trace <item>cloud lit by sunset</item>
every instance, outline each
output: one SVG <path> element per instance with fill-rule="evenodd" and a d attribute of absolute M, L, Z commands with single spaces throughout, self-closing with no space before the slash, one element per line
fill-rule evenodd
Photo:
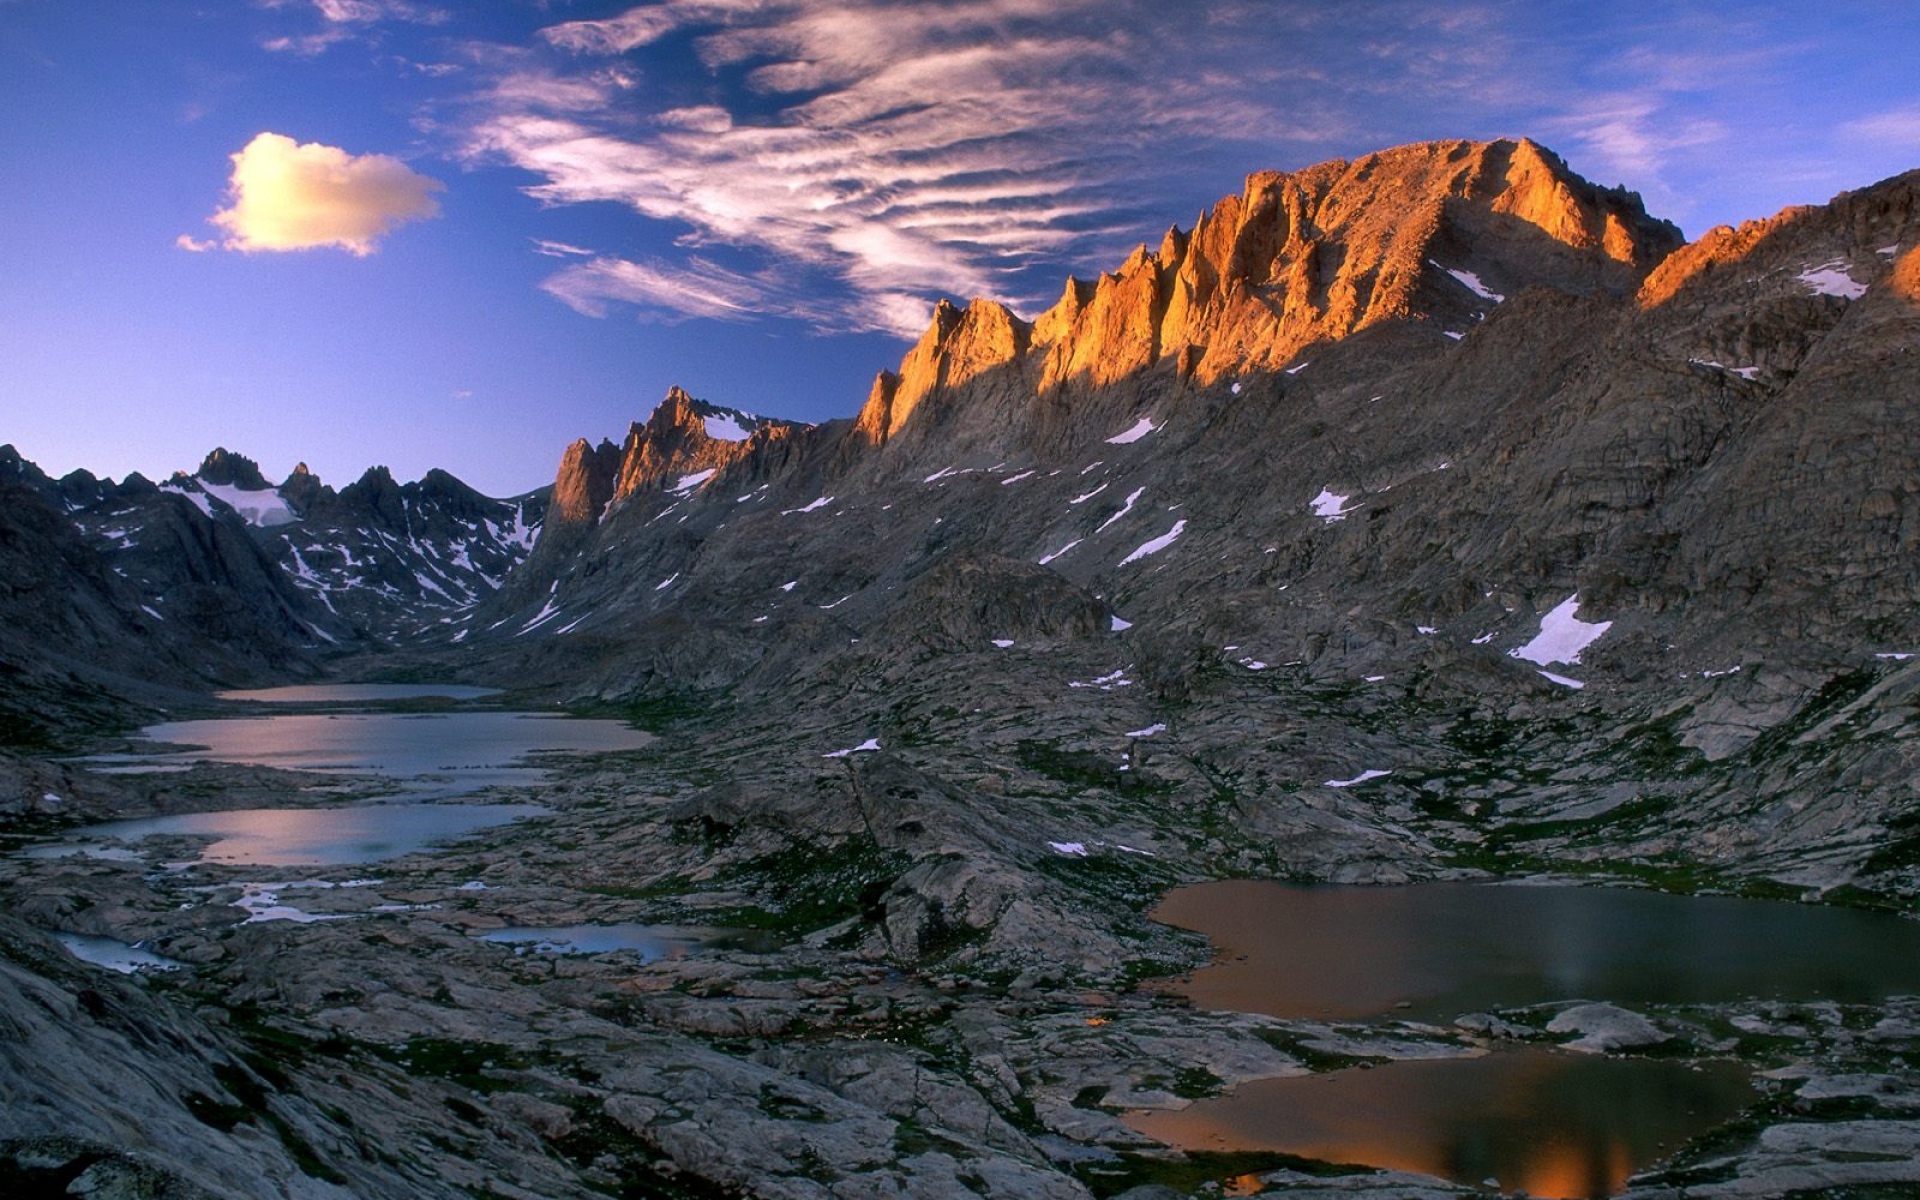
<path fill-rule="evenodd" d="M 283 135 L 263 131 L 233 156 L 228 206 L 213 215 L 211 222 L 227 231 L 224 247 L 240 251 L 293 251 L 335 246 L 360 257 L 373 254 L 378 239 L 404 223 L 440 215 L 433 193 L 443 190 L 442 183 L 413 171 L 397 158 L 381 154 L 352 155 L 340 148 L 314 143 L 301 144 Z"/>
<path fill-rule="evenodd" d="M 82 4 L 0 3 L 0 92 L 23 117 L 0 137 L 24 186 L 0 198 L 0 216 L 20 246 L 0 283 L 13 317 L 0 337 L 0 385 L 18 420 L 8 435 L 51 465 L 164 474 L 233 438 L 278 465 L 357 473 L 371 439 L 400 471 L 457 466 L 504 491 L 533 485 L 546 467 L 522 456 L 557 418 L 571 437 L 620 426 L 675 383 L 718 402 L 814 421 L 847 415 L 924 327 L 936 301 L 990 297 L 1028 319 L 1055 301 L 1068 274 L 1091 279 L 1265 170 L 1289 170 L 1427 139 L 1535 137 L 1596 183 L 1626 185 L 1689 234 L 1826 198 L 1920 163 L 1920 88 L 1910 67 L 1920 26 L 1880 0 L 1645 7 L 1422 0 L 1213 0 L 1194 6 L 1134 0 L 596 0 L 461 6 L 438 0 L 141 0 L 137 19 L 100 25 Z M 194 413 L 169 427 L 178 442 L 99 457 L 109 432 L 157 411 Z M 463 388 L 498 399 L 496 442 L 446 399 Z M 291 431 L 263 396 L 306 414 L 354 412 Z M 472 443 L 449 461 L 449 429 Z"/>

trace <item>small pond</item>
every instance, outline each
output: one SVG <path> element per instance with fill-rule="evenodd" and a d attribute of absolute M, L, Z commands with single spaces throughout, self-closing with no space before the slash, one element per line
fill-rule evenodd
<path fill-rule="evenodd" d="M 77 959 L 124 974 L 159 971 L 178 970 L 182 964 L 145 949 L 143 943 L 130 944 L 106 937 L 62 932 L 53 935 L 60 944 Z"/>
<path fill-rule="evenodd" d="M 482 940 L 510 945 L 540 953 L 595 954 L 622 951 L 637 952 L 643 963 L 682 957 L 699 950 L 712 948 L 759 950 L 777 949 L 778 941 L 759 931 L 625 923 L 535 927 L 509 927 L 478 934 Z"/>
<path fill-rule="evenodd" d="M 1473 1059 L 1420 1060 L 1251 1082 L 1225 1097 L 1198 1102 L 1183 1111 L 1130 1114 L 1126 1124 L 1158 1140 L 1192 1151 L 1264 1150 L 1315 1159 L 1416 1172 L 1475 1184 L 1496 1179 L 1502 1191 L 1563 1200 L 1610 1196 L 1638 1169 L 1732 1118 L 1757 1098 L 1744 1070 L 1735 1064 L 1622 1059 L 1524 1048 Z"/>

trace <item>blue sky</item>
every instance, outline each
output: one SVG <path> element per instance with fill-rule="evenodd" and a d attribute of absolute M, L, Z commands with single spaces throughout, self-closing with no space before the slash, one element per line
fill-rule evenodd
<path fill-rule="evenodd" d="M 1066 273 L 1092 275 L 1266 168 L 1294 168 L 1419 139 L 1531 135 L 1600 184 L 1624 183 L 1692 235 L 1920 166 L 1920 12 L 1908 0 L 1646 4 L 1473 0 L 1458 3 L 1104 0 L 666 0 L 645 4 L 539 0 L 0 0 L 0 230 L 0 437 L 49 470 L 164 476 L 219 444 L 253 455 L 273 478 L 302 461 L 337 484 L 380 462 L 405 479 L 440 465 L 498 496 L 546 483 L 568 440 L 619 435 L 676 383 L 720 404 L 813 421 L 852 414 L 876 370 L 894 365 L 937 297 L 996 296 L 1029 316 L 1056 297 Z"/>

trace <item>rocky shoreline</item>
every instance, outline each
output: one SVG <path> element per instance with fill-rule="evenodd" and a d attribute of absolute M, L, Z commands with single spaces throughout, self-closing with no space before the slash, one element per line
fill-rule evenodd
<path fill-rule="evenodd" d="M 355 869 L 156 868 L 153 861 L 11 857 L 4 882 L 7 1112 L 0 1171 L 36 1185 L 84 1177 L 128 1195 L 745 1195 L 779 1197 L 1189 1195 L 1251 1174 L 1261 1194 L 1385 1198 L 1479 1194 L 1471 1187 L 1353 1168 L 1329 1176 L 1271 1155 L 1185 1156 L 1154 1143 L 1119 1120 L 1127 1110 L 1179 1107 L 1253 1079 L 1521 1044 L 1565 1044 L 1619 1027 L 1657 1030 L 1661 1056 L 1733 1057 L 1758 1071 L 1766 1094 L 1749 1117 L 1633 1183 L 1629 1197 L 1758 1197 L 1920 1183 L 1920 1079 L 1906 1065 L 1920 1049 L 1920 1003 L 1646 1006 L 1636 1013 L 1560 1004 L 1472 1015 L 1448 1027 L 1401 1021 L 1333 1025 L 1197 1010 L 1153 981 L 1207 960 L 1203 941 L 1139 916 L 1164 888 L 1232 870 L 1248 828 L 1131 827 L 1126 789 L 1083 793 L 1081 818 L 1110 832 L 1082 856 L 1032 844 L 1055 807 L 1042 770 L 1006 769 L 991 822 L 928 791 L 959 768 L 949 757 L 903 747 L 832 759 L 778 759 L 746 790 L 727 766 L 729 741 L 695 721 L 637 753 L 573 760 L 532 795 L 552 816 L 494 829 L 442 851 Z M 618 921 L 758 927 L 774 942 L 643 962 L 636 956 L 521 953 L 474 937 L 488 929 Z M 71 960 L 27 925 L 144 943 L 183 968 L 127 978 Z M 287 778 L 205 766 L 185 778 L 115 778 L 108 790 L 131 808 L 189 784 L 241 806 Z M 1346 874 L 1380 834 L 1328 823 L 1320 878 Z M 249 920 L 242 883 L 266 878 L 302 920 Z M 1407 856 L 1370 877 L 1461 875 L 1464 869 Z M 1143 752 L 1139 777 L 1172 771 L 1162 754 Z"/>

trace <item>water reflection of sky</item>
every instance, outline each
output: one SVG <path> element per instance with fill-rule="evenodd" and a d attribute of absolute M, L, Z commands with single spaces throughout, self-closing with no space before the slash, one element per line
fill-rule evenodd
<path fill-rule="evenodd" d="M 155 742 L 201 748 L 175 753 L 156 750 L 148 759 L 160 763 L 197 759 L 299 770 L 376 773 L 402 777 L 455 774 L 467 777 L 509 769 L 533 753 L 599 753 L 640 748 L 651 741 L 651 735 L 620 722 L 524 713 L 459 712 L 431 714 L 363 713 L 300 714 L 162 723 L 142 730 L 142 736 Z"/>
<path fill-rule="evenodd" d="M 547 812 L 542 806 L 524 804 L 383 804 L 309 809 L 255 809 L 173 815 L 108 822 L 75 830 L 64 841 L 35 848 L 31 853 L 40 858 L 76 854 L 98 857 L 96 850 L 102 843 L 135 843 L 151 837 L 178 836 L 213 839 L 198 855 L 199 862 L 277 866 L 368 864 L 415 853 L 486 828 Z"/>
<path fill-rule="evenodd" d="M 372 713 L 296 714 L 163 723 L 141 730 L 148 741 L 197 749 L 108 756 L 92 760 L 114 770 L 171 768 L 202 760 L 310 771 L 385 776 L 408 801 L 458 796 L 497 786 L 527 786 L 545 781 L 546 771 L 526 763 L 530 756 L 546 753 L 592 754 L 641 748 L 653 737 L 620 721 L 575 718 L 562 715 L 486 712 L 424 714 Z M 534 805 L 387 803 L 323 808 L 233 810 L 115 821 L 71 831 L 62 841 L 30 850 L 36 856 L 126 857 L 126 844 L 166 835 L 213 839 L 197 857 L 200 862 L 287 866 L 371 863 L 415 853 L 488 827 L 547 811 Z"/>
<path fill-rule="evenodd" d="M 536 927 L 509 927 L 478 934 L 481 939 L 542 953 L 595 954 L 622 951 L 636 951 L 644 963 L 682 957 L 704 948 L 717 946 L 754 950 L 771 949 L 771 938 L 753 931 L 717 928 L 619 923 Z"/>
<path fill-rule="evenodd" d="M 1476 1184 L 1493 1178 L 1506 1193 L 1522 1189 L 1536 1197 L 1580 1198 L 1608 1196 L 1622 1187 L 1631 1173 L 1663 1157 L 1673 1147 L 1730 1119 L 1756 1098 L 1745 1071 L 1735 1064 L 1612 1059 L 1528 1049 L 1467 1059 L 1397 1062 L 1369 1070 L 1353 1069 L 1250 1083 L 1221 1098 L 1201 1101 L 1179 1112 L 1131 1113 L 1126 1123 L 1157 1139 L 1191 1150 L 1265 1150 L 1336 1162 L 1410 1171 Z"/>
<path fill-rule="evenodd" d="M 1442 1019 L 1477 1009 L 1581 998 L 1670 1003 L 1727 1001 L 1756 997 L 1865 1001 L 1920 988 L 1920 924 L 1886 914 L 1781 902 L 1678 896 L 1635 889 L 1435 884 L 1396 888 L 1292 887 L 1264 881 L 1227 881 L 1177 890 L 1153 912 L 1157 920 L 1209 933 L 1222 954 L 1180 988 L 1202 1007 L 1296 1018 L 1352 1019 L 1398 1012 Z"/>

